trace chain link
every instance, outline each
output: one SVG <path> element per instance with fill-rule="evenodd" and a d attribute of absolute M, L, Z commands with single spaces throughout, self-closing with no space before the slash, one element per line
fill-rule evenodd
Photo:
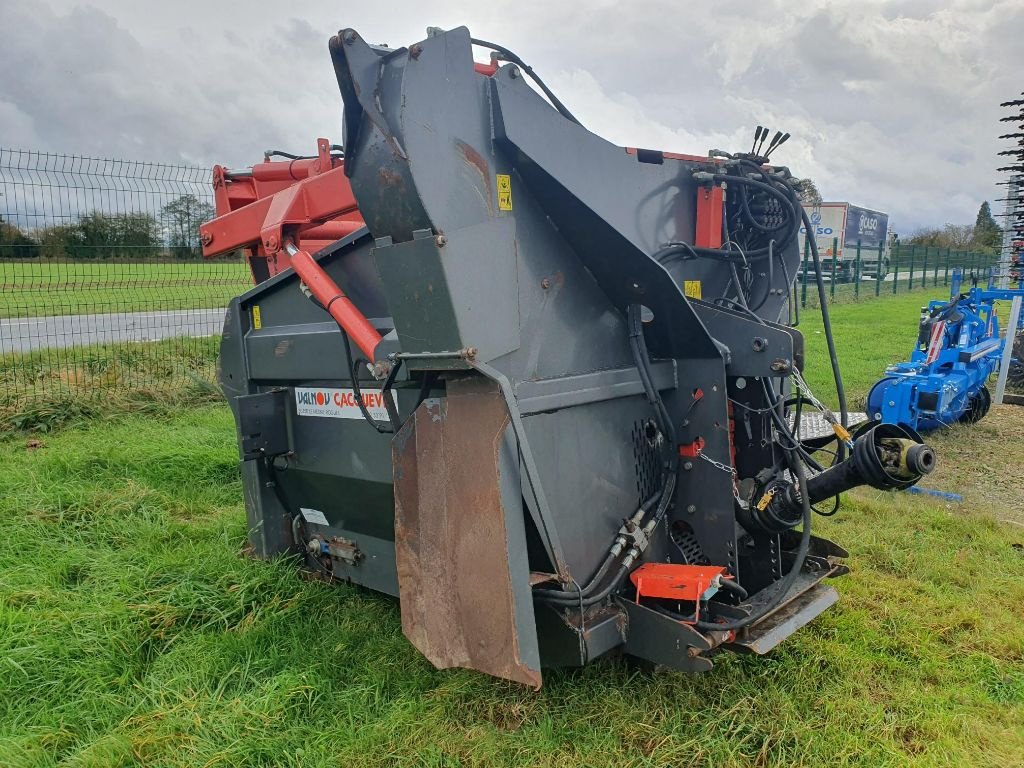
<path fill-rule="evenodd" d="M 711 458 L 702 452 L 697 455 L 703 460 L 715 467 L 733 476 L 737 476 L 736 470 L 732 467 Z"/>

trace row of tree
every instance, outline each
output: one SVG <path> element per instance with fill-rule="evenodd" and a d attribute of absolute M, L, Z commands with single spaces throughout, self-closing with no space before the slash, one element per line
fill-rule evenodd
<path fill-rule="evenodd" d="M 213 218 L 214 210 L 212 205 L 191 194 L 180 196 L 161 208 L 159 218 L 149 213 L 105 213 L 97 211 L 81 215 L 73 223 L 53 225 L 28 231 L 0 218 L 0 258 L 41 258 L 60 259 L 137 258 L 168 256 L 179 258 L 198 258 L 201 254 L 198 225 Z"/>
<path fill-rule="evenodd" d="M 943 226 L 919 229 L 911 237 L 904 241 L 906 244 L 945 248 L 962 251 L 980 251 L 994 253 L 998 252 L 1002 245 L 1003 232 L 993 217 L 989 202 L 985 201 L 981 205 L 974 224 L 952 224 L 948 223 Z"/>

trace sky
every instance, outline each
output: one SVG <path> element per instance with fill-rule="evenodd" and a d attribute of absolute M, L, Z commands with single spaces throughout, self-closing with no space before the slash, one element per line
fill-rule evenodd
<path fill-rule="evenodd" d="M 700 154 L 712 149 L 748 150 L 757 123 L 790 132 L 793 138 L 773 156 L 797 175 L 813 178 L 826 200 L 844 200 L 891 213 L 892 230 L 906 236 L 920 227 L 973 222 L 981 201 L 999 198 L 1000 133 L 1008 132 L 999 102 L 1017 98 L 1024 86 L 1024 4 L 1023 0 L 759 1 L 593 0 L 586 2 L 430 2 L 410 0 L 281 1 L 155 0 L 1 0 L 0 5 L 0 146 L 132 159 L 243 167 L 259 161 L 265 148 L 312 153 L 318 135 L 340 141 L 341 104 L 326 41 L 340 28 L 353 27 L 369 40 L 397 47 L 423 39 L 427 26 L 468 26 L 474 36 L 504 44 L 526 59 L 587 128 L 618 144 Z"/>

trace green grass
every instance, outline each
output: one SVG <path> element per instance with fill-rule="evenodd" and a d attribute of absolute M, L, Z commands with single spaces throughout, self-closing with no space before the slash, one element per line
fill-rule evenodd
<path fill-rule="evenodd" d="M 887 364 L 908 359 L 916 341 L 920 307 L 932 299 L 944 298 L 946 291 L 941 286 L 930 293 L 899 294 L 830 307 L 836 348 L 850 409 L 863 410 L 867 393 L 873 383 L 880 379 Z M 825 401 L 836 406 L 835 389 L 819 310 L 815 307 L 802 311 L 799 329 L 804 335 L 807 365 L 806 378 L 812 389 Z"/>
<path fill-rule="evenodd" d="M 928 484 L 966 493 L 965 505 L 871 492 L 852 493 L 838 518 L 816 522 L 816 530 L 849 548 L 852 573 L 836 582 L 842 601 L 767 657 L 719 656 L 714 671 L 698 677 L 643 671 L 612 657 L 577 671 L 547 671 L 539 693 L 468 671 L 436 671 L 404 640 L 396 600 L 358 588 L 303 580 L 290 562 L 259 563 L 242 556 L 246 533 L 232 419 L 221 403 L 174 412 L 150 405 L 141 413 L 93 418 L 43 436 L 14 432 L 0 438 L 0 765 L 7 766 L 562 766 L 577 765 L 654 766 L 1007 766 L 1024 764 L 1024 545 L 1024 491 L 1017 480 L 1023 456 L 1024 411 L 999 408 L 977 427 L 934 437 L 941 468 Z M 836 307 L 834 316 L 851 395 L 860 399 L 888 356 L 909 352 L 919 300 Z M 812 360 L 824 345 L 809 316 L 803 321 Z M 817 389 L 827 391 L 827 368 L 818 361 L 809 373 Z M 891 337 L 859 327 L 873 317 L 881 328 L 902 329 Z"/>
<path fill-rule="evenodd" d="M 133 416 L 46 436 L 42 447 L 28 448 L 23 437 L 0 442 L 0 693 L 0 764 L 13 766 L 462 765 L 831 765 L 1020 765 L 1024 758 L 1024 557 L 1016 547 L 1024 533 L 971 508 L 952 508 L 919 499 L 862 494 L 819 530 L 849 546 L 854 572 L 838 582 L 843 601 L 767 658 L 722 655 L 711 673 L 698 677 L 643 672 L 612 658 L 578 671 L 551 671 L 540 694 L 468 671 L 437 672 L 404 641 L 396 601 L 361 589 L 303 581 L 288 562 L 260 563 L 241 556 L 245 529 L 231 418 L 223 406 L 205 406 L 174 417 Z"/>
<path fill-rule="evenodd" d="M 24 354 L 0 355 L 0 433 L 15 431 L 47 432 L 59 427 L 110 414 L 141 411 L 158 414 L 221 398 L 215 383 L 219 338 L 182 338 L 146 343 L 121 343 L 62 349 L 43 349 Z"/>
<path fill-rule="evenodd" d="M 35 261 L 23 263 L 11 262 L 0 263 L 0 318 L 144 311 L 223 307 L 231 298 L 251 288 L 252 280 L 247 266 L 238 260 L 196 261 L 163 264 L 81 260 L 77 262 L 57 263 Z"/>

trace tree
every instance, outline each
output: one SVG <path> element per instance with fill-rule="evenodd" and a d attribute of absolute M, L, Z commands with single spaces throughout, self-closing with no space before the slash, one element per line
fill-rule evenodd
<path fill-rule="evenodd" d="M 1001 247 L 1003 233 L 992 215 L 989 201 L 984 201 L 979 208 L 973 232 L 974 247 L 996 251 Z"/>
<path fill-rule="evenodd" d="M 83 236 L 81 228 L 76 224 L 54 225 L 38 230 L 38 235 L 42 257 L 49 259 L 65 259 L 83 255 Z"/>
<path fill-rule="evenodd" d="M 184 194 L 162 207 L 162 221 L 166 240 L 173 254 L 179 258 L 193 258 L 201 254 L 201 245 L 199 237 L 199 225 L 214 217 L 214 209 L 212 205 L 193 194 Z"/>
<path fill-rule="evenodd" d="M 8 223 L 0 215 L 0 258 L 32 258 L 38 255 L 39 247 L 36 240 L 22 231 L 18 226 Z"/>
<path fill-rule="evenodd" d="M 824 201 L 814 181 L 809 178 L 803 178 L 799 184 L 799 196 L 802 203 L 806 205 L 819 205 Z"/>
<path fill-rule="evenodd" d="M 918 229 L 910 238 L 906 240 L 906 244 L 933 247 L 948 248 L 954 250 L 967 250 L 972 247 L 974 238 L 974 227 L 970 225 L 959 225 L 948 223 L 940 228 L 935 227 Z"/>
<path fill-rule="evenodd" d="M 77 226 L 79 232 L 78 236 L 72 238 L 79 247 L 73 249 L 70 255 L 83 256 L 88 258 L 137 257 L 153 255 L 159 247 L 160 241 L 156 219 L 148 213 L 107 214 L 97 211 L 80 216 Z"/>

